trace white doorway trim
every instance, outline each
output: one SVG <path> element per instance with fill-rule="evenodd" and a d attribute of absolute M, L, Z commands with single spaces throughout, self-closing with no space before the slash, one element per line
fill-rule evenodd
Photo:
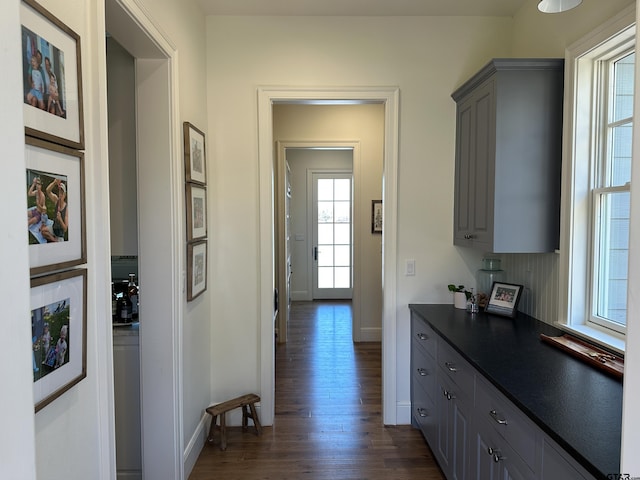
<path fill-rule="evenodd" d="M 184 479 L 182 399 L 182 274 L 184 263 L 182 252 L 183 238 L 183 200 L 182 190 L 181 127 L 178 112 L 178 53 L 174 45 L 165 37 L 136 0 L 105 0 L 105 22 L 108 32 L 135 58 L 136 90 L 136 125 L 138 197 L 138 255 L 140 284 L 149 295 L 147 300 L 140 298 L 140 354 L 142 449 L 142 478 L 165 479 Z"/>
<path fill-rule="evenodd" d="M 397 417 L 396 398 L 396 321 L 397 313 L 396 309 L 397 191 L 399 107 L 399 91 L 398 87 L 326 88 L 282 87 L 258 87 L 259 208 L 259 290 L 260 342 L 261 416 L 266 426 L 273 423 L 275 405 L 274 398 L 275 347 L 274 336 L 274 315 L 273 300 L 275 283 L 274 268 L 274 185 L 275 171 L 272 106 L 276 103 L 317 103 L 332 104 L 350 102 L 384 103 L 385 108 L 383 187 L 383 213 L 384 217 L 383 246 L 383 301 L 382 324 L 383 398 L 383 424 L 395 426 Z"/>

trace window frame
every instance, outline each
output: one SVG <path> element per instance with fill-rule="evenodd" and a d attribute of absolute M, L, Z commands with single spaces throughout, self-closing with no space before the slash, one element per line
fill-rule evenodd
<path fill-rule="evenodd" d="M 606 322 L 594 322 L 591 313 L 593 305 L 590 289 L 594 276 L 591 259 L 594 254 L 594 188 L 601 185 L 595 183 L 601 173 L 596 170 L 597 164 L 593 160 L 594 155 L 603 156 L 607 145 L 598 143 L 603 136 L 594 133 L 594 119 L 607 119 L 606 102 L 603 111 L 599 110 L 603 102 L 594 102 L 594 92 L 603 80 L 597 61 L 604 58 L 619 57 L 621 53 L 635 48 L 636 19 L 634 6 L 630 6 L 590 34 L 567 48 L 565 66 L 565 88 L 562 184 L 560 249 L 559 256 L 559 269 L 560 285 L 558 326 L 624 353 L 625 341 L 625 328 L 612 329 Z M 608 123 L 599 122 L 598 128 L 606 128 Z"/>

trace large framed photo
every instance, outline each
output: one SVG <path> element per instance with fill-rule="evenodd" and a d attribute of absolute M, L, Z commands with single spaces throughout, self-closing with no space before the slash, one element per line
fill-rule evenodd
<path fill-rule="evenodd" d="M 485 312 L 514 318 L 517 314 L 517 306 L 523 289 L 522 285 L 504 283 L 500 282 L 494 282 L 492 288 L 490 296 L 485 307 Z"/>
<path fill-rule="evenodd" d="M 26 136 L 26 173 L 24 186 L 27 199 L 26 221 L 30 267 L 30 275 L 36 275 L 81 264 L 86 262 L 84 167 L 84 156 L 82 152 Z"/>
<path fill-rule="evenodd" d="M 57 18 L 33 0 L 22 0 L 20 13 L 21 23 L 23 87 L 25 134 L 77 149 L 84 149 L 84 134 L 81 73 L 80 37 Z"/>
<path fill-rule="evenodd" d="M 183 122 L 184 149 L 185 173 L 185 181 L 196 183 L 202 185 L 206 185 L 206 155 L 205 134 L 194 126 L 188 122 Z"/>
<path fill-rule="evenodd" d="M 203 240 L 187 244 L 187 268 L 188 272 L 187 277 L 187 301 L 193 300 L 205 291 L 207 286 L 207 241 Z"/>
<path fill-rule="evenodd" d="M 33 384 L 35 411 L 38 411 L 60 396 L 86 377 L 87 283 L 87 269 L 78 269 L 46 276 L 38 277 L 31 280 L 31 316 L 33 359 Z"/>
<path fill-rule="evenodd" d="M 190 241 L 203 238 L 207 236 L 207 220 L 206 197 L 206 188 L 190 183 L 186 183 L 186 190 L 187 216 L 187 240 Z"/>
<path fill-rule="evenodd" d="M 371 226 L 371 233 L 382 233 L 383 225 L 383 219 L 382 200 L 372 200 Z"/>

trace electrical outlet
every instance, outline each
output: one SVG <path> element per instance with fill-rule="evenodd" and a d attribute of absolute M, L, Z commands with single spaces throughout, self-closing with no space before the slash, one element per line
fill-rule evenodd
<path fill-rule="evenodd" d="M 406 276 L 413 276 L 415 275 L 415 271 L 416 265 L 415 260 L 411 259 L 410 260 L 406 260 L 405 273 Z"/>

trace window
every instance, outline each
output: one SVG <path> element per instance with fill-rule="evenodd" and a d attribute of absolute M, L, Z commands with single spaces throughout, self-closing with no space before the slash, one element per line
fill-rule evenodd
<path fill-rule="evenodd" d="M 567 286 L 561 297 L 561 320 L 568 328 L 622 350 L 626 331 L 629 232 L 635 57 L 635 11 L 626 10 L 597 31 L 569 48 L 567 57 L 565 143 L 563 173 L 563 203 L 560 260 L 561 284 Z"/>

